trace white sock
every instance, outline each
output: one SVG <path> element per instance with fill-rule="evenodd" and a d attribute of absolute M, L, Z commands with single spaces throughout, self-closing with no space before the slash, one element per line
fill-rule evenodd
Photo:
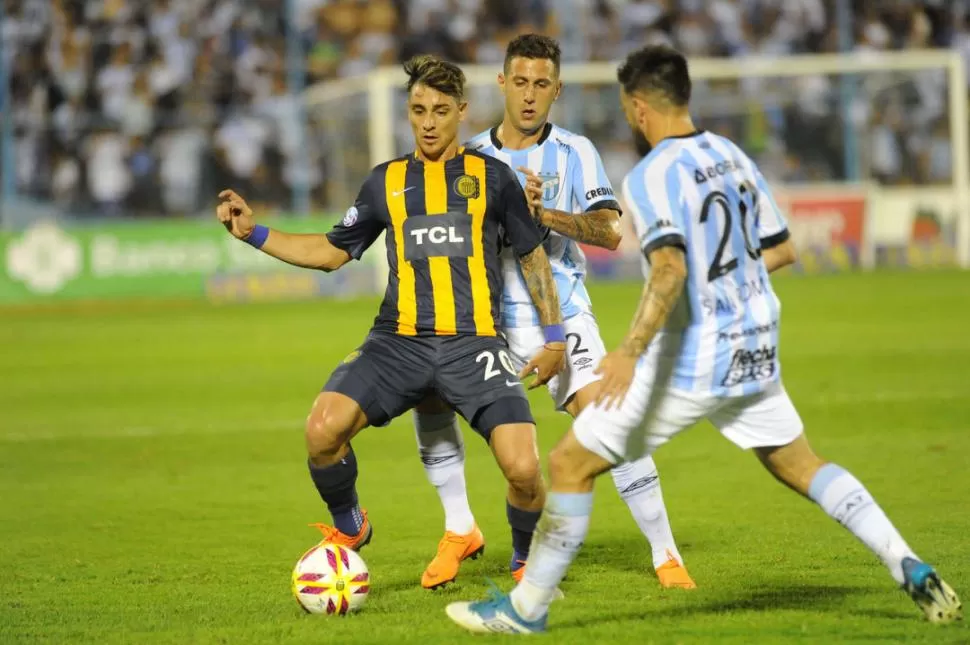
<path fill-rule="evenodd" d="M 649 542 L 652 552 L 653 565 L 655 569 L 666 563 L 671 555 L 683 564 L 682 559 L 673 536 L 663 498 L 657 469 L 652 457 L 648 456 L 635 461 L 621 464 L 611 469 L 611 474 L 618 492 L 629 508 L 638 526 Z"/>
<path fill-rule="evenodd" d="M 420 456 L 429 482 L 436 488 L 445 514 L 445 529 L 461 535 L 469 534 L 474 528 L 475 522 L 467 497 L 464 467 L 464 446 L 456 415 L 453 411 L 431 414 L 414 411 L 414 421 Z"/>
<path fill-rule="evenodd" d="M 513 590 L 510 595 L 513 606 L 522 618 L 531 621 L 537 620 L 548 612 L 548 608 L 555 596 L 555 591 L 581 547 L 589 528 L 590 515 L 592 508 L 592 493 L 556 493 L 550 492 L 534 535 L 523 580 Z"/>
<path fill-rule="evenodd" d="M 901 563 L 904 557 L 918 558 L 864 486 L 854 476 L 837 465 L 829 463 L 819 469 L 810 484 L 808 494 L 826 513 L 850 531 L 882 560 L 897 583 L 902 584 L 904 580 Z"/>

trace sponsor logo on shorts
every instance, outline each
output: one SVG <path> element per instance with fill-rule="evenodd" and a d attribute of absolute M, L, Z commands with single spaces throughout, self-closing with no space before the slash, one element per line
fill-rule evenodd
<path fill-rule="evenodd" d="M 591 368 L 594 361 L 590 358 L 586 357 L 581 357 L 572 362 L 577 371 L 582 371 Z"/>
<path fill-rule="evenodd" d="M 774 377 L 777 371 L 777 346 L 765 346 L 755 350 L 739 349 L 733 355 L 731 363 L 724 378 L 720 384 L 725 387 L 733 387 L 744 383 L 768 380 Z"/>
<path fill-rule="evenodd" d="M 470 257 L 472 253 L 472 226 L 470 216 L 466 213 L 448 213 L 440 215 L 417 215 L 408 217 L 404 222 L 404 250 L 405 258 L 410 261 L 438 257 Z"/>

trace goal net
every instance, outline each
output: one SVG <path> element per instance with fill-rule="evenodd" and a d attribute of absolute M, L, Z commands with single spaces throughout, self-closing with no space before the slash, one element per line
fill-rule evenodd
<path fill-rule="evenodd" d="M 864 269 L 886 266 L 925 267 L 947 265 L 970 266 L 970 189 L 968 185 L 967 81 L 962 58 L 955 52 L 941 50 L 796 56 L 780 58 L 694 59 L 690 62 L 693 81 L 692 115 L 698 126 L 732 138 L 760 164 L 788 218 L 801 258 L 795 271 L 810 272 Z M 328 202 L 334 212 L 346 210 L 371 167 L 414 148 L 405 110 L 404 73 L 398 68 L 384 68 L 360 78 L 322 84 L 309 89 L 306 95 L 311 136 L 319 138 L 325 150 Z M 614 186 L 636 162 L 629 131 L 620 110 L 613 62 L 562 66 L 564 91 L 552 110 L 551 121 L 589 137 L 599 150 Z M 498 67 L 467 66 L 469 113 L 462 134 L 465 139 L 500 122 L 504 106 L 496 82 Z M 639 276 L 639 254 L 630 222 L 619 251 L 585 248 L 592 276 L 604 279 Z M 375 286 L 383 287 L 383 273 L 375 277 Z"/>

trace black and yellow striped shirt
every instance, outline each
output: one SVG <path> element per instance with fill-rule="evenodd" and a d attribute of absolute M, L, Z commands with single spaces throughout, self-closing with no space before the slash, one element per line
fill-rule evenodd
<path fill-rule="evenodd" d="M 486 155 L 462 149 L 456 157 L 444 162 L 423 162 L 413 154 L 377 166 L 364 183 L 356 201 L 343 220 L 327 234 L 330 242 L 356 259 L 385 231 L 387 258 L 390 271 L 386 294 L 373 327 L 411 336 L 452 335 L 495 336 L 503 287 L 499 255 L 503 238 L 521 256 L 533 251 L 542 241 L 542 234 L 531 217 L 523 190 L 513 171 L 504 163 Z"/>

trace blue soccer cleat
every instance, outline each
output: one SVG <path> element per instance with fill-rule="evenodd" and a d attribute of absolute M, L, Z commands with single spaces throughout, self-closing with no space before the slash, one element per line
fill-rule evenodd
<path fill-rule="evenodd" d="M 449 604 L 446 608 L 447 615 L 457 624 L 467 630 L 478 633 L 533 634 L 546 632 L 547 615 L 532 622 L 521 617 L 513 607 L 510 596 L 495 589 L 491 591 L 489 599 L 477 602 L 458 602 Z"/>
<path fill-rule="evenodd" d="M 935 570 L 930 565 L 911 558 L 904 558 L 901 564 L 904 576 L 903 590 L 907 592 L 913 600 L 923 611 L 929 621 L 938 624 L 946 624 L 962 619 L 962 605 L 957 595 L 951 587 L 939 577 Z"/>

